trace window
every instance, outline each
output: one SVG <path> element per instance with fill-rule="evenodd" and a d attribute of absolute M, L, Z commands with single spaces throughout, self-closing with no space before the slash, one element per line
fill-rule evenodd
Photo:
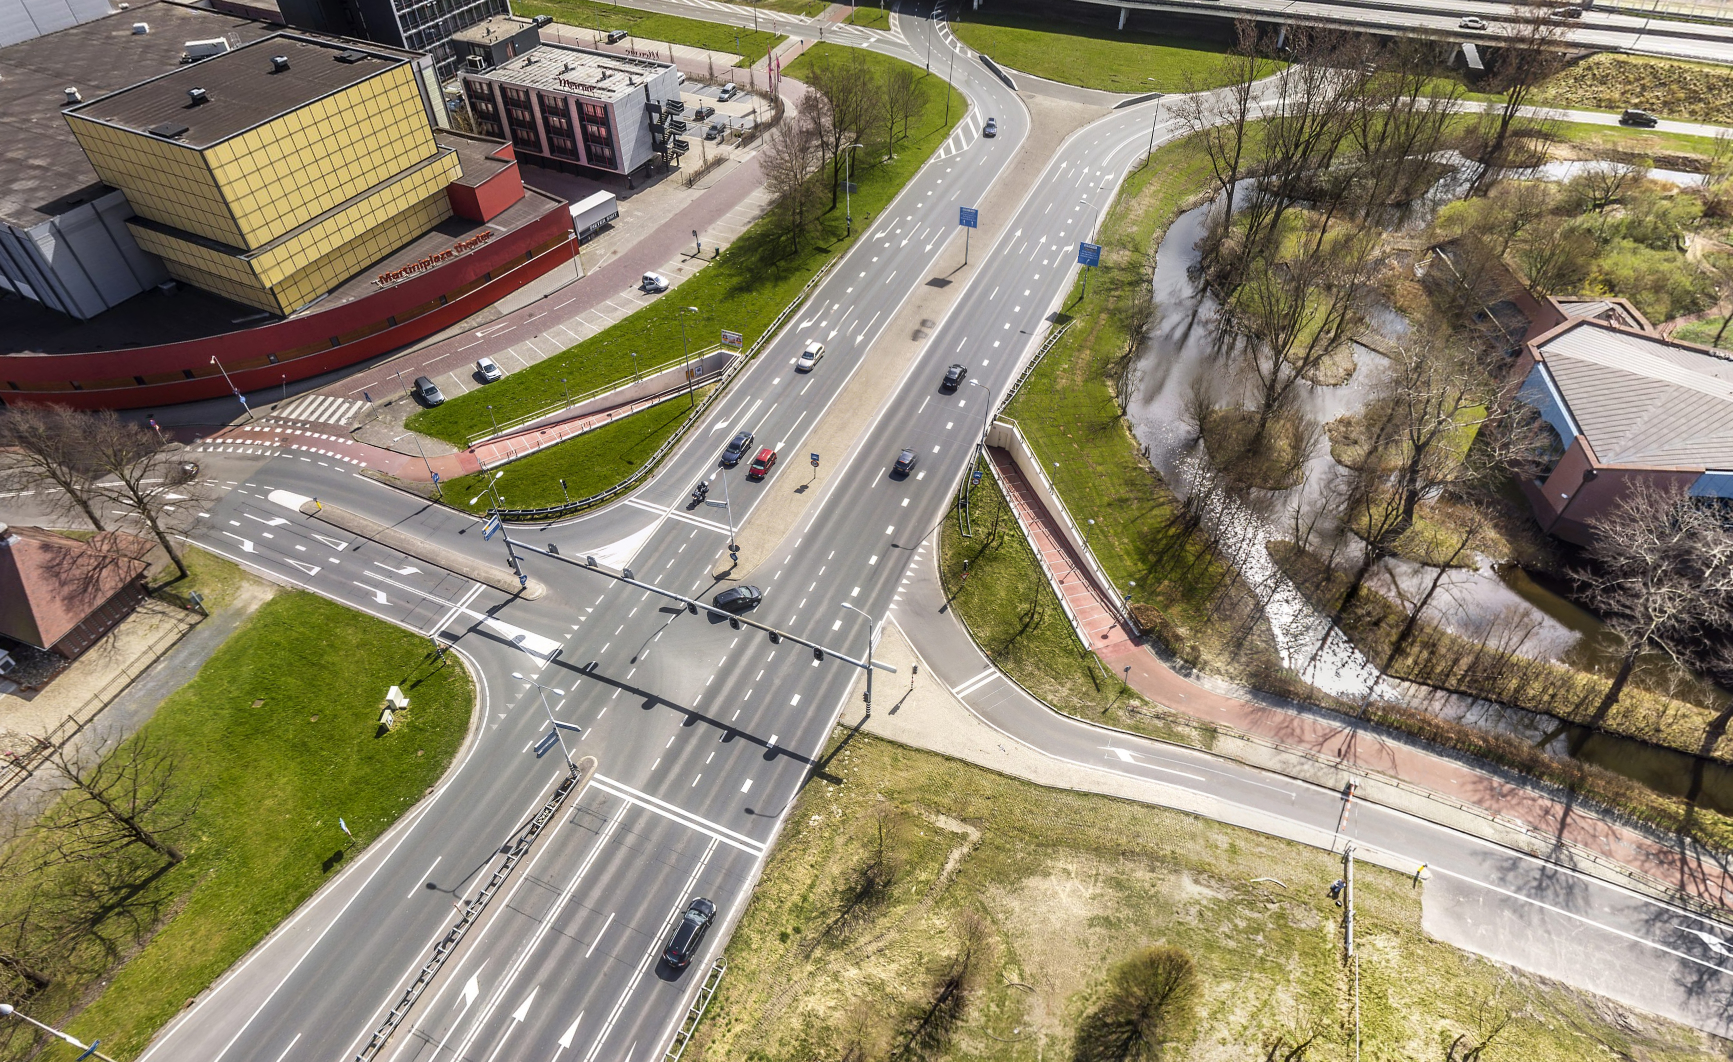
<path fill-rule="evenodd" d="M 1519 425 L 1520 451 L 1513 463 L 1519 474 L 1528 476 L 1537 482 L 1546 481 L 1566 453 L 1578 432 L 1546 369 L 1537 363 L 1531 370 L 1516 396 Z"/>

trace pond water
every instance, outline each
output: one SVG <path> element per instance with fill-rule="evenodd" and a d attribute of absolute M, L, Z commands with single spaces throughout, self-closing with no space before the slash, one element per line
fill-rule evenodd
<path fill-rule="evenodd" d="M 1180 214 L 1157 247 L 1152 296 L 1161 313 L 1127 379 L 1126 409 L 1129 425 L 1152 463 L 1178 492 L 1189 493 L 1203 476 L 1194 427 L 1188 423 L 1187 404 L 1200 381 L 1227 381 L 1230 369 L 1214 341 L 1219 305 L 1201 283 L 1199 247 L 1211 206 L 1205 205 Z M 1273 527 L 1298 505 L 1309 511 L 1327 495 L 1340 472 L 1324 439 L 1308 462 L 1304 483 L 1274 497 L 1268 512 L 1254 513 L 1231 501 L 1219 502 L 1206 517 L 1221 530 L 1221 547 L 1260 594 L 1284 660 L 1316 685 L 1347 698 L 1374 688 L 1390 692 L 1375 669 L 1270 564 L 1262 542 L 1283 536 Z M 1523 653 L 1582 665 L 1606 663 L 1610 639 L 1599 621 L 1513 565 L 1481 565 L 1448 572 L 1429 610 L 1429 618 L 1457 631 L 1471 631 L 1501 618 L 1530 628 Z M 1697 767 L 1703 768 L 1700 799 L 1708 806 L 1733 815 L 1733 768 L 1557 722 L 1550 717 L 1455 695 L 1438 694 L 1420 706 L 1447 718 L 1518 735 L 1555 753 L 1599 765 L 1668 794 L 1685 795 Z M 1302 385 L 1301 407 L 1321 424 L 1362 407 L 1376 391 L 1386 360 L 1368 347 L 1356 345 L 1357 369 L 1345 385 L 1330 387 Z M 1382 565 L 1372 578 L 1376 588 L 1413 599 L 1433 577 L 1434 571 L 1397 558 Z M 1396 339 L 1410 327 L 1404 317 L 1385 306 L 1367 315 L 1375 330 Z"/>

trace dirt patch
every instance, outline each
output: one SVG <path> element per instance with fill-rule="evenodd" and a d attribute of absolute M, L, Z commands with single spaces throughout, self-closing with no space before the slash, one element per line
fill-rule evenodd
<path fill-rule="evenodd" d="M 1586 58 L 1552 78 L 1540 93 L 1538 103 L 1564 108 L 1614 110 L 1637 107 L 1670 118 L 1721 123 L 1733 109 L 1733 71 L 1713 66 L 1605 53 Z"/>

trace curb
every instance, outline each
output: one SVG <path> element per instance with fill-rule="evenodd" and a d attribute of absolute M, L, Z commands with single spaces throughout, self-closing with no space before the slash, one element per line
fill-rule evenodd
<path fill-rule="evenodd" d="M 547 594 L 547 586 L 534 578 L 521 586 L 515 573 L 480 561 L 338 507 L 310 500 L 302 503 L 299 509 L 301 513 L 489 586 L 525 600 L 535 600 Z"/>

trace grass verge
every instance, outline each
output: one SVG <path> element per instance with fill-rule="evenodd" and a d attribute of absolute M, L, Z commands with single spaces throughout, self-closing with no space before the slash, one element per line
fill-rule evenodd
<path fill-rule="evenodd" d="M 573 393 L 585 392 L 629 377 L 634 372 L 633 351 L 649 366 L 681 356 L 683 320 L 686 339 L 695 350 L 714 342 L 722 328 L 740 332 L 749 348 L 819 269 L 852 246 L 841 204 L 824 217 L 819 232 L 793 254 L 772 218 L 760 219 L 715 260 L 667 295 L 574 347 L 509 375 L 498 382 L 410 416 L 408 428 L 460 445 L 490 427 L 488 403 L 502 422 L 532 412 L 559 398 L 565 377 Z M 966 100 L 938 77 L 924 77 L 916 81 L 919 106 L 913 115 L 908 138 L 898 142 L 892 160 L 869 166 L 870 151 L 858 152 L 853 208 L 867 218 L 883 209 L 944 140 L 966 111 Z M 787 66 L 786 74 L 799 80 L 814 66 L 859 54 L 876 76 L 900 60 L 828 44 L 818 44 Z M 680 314 L 685 306 L 698 306 L 699 314 Z M 950 96 L 950 123 L 945 121 L 947 92 Z"/>
<path fill-rule="evenodd" d="M 1279 660 L 1255 599 L 1196 529 L 1179 499 L 1141 455 L 1119 408 L 1113 384 L 1139 343 L 1133 309 L 1148 297 L 1149 256 L 1181 206 L 1206 184 L 1207 163 L 1199 147 L 1188 139 L 1160 147 L 1146 165 L 1129 174 L 1102 224 L 1102 260 L 1085 298 L 1076 286 L 1063 309 L 1075 317 L 1068 331 L 1045 357 L 1007 410 L 1042 461 L 1070 512 L 1086 525 L 1089 544 L 1115 588 L 1131 594 L 1138 621 L 1189 662 L 1244 681 L 1258 681 L 1273 689 L 1285 689 L 1278 667 Z"/>
<path fill-rule="evenodd" d="M 508 464 L 496 482 L 496 490 L 506 507 L 517 509 L 543 508 L 594 495 L 618 483 L 637 471 L 686 420 L 693 406 L 682 396 L 645 409 Z M 493 504 L 493 497 L 484 491 L 496 468 L 443 483 L 445 504 L 474 513 L 485 513 Z M 701 402 L 709 388 L 697 391 L 696 398 Z"/>
<path fill-rule="evenodd" d="M 1575 63 L 1546 82 L 1538 96 L 1539 104 L 1561 108 L 1621 111 L 1627 108 L 1642 109 L 1670 118 L 1723 124 L 1733 109 L 1733 73 L 1724 66 L 1602 52 Z"/>
<path fill-rule="evenodd" d="M 786 35 L 761 30 L 757 31 L 673 15 L 649 12 L 591 0 L 520 0 L 513 12 L 525 16 L 546 15 L 569 26 L 602 34 L 612 30 L 626 30 L 636 39 L 630 42 L 636 47 L 654 49 L 655 43 L 662 42 L 741 55 L 735 66 L 749 66 L 765 58 L 769 51 L 787 39 Z"/>
<path fill-rule="evenodd" d="M 94 995 L 70 1022 L 69 1030 L 87 1040 L 100 1036 L 108 1053 L 121 1058 L 136 1056 L 151 1036 L 419 799 L 444 771 L 466 735 L 473 704 L 472 681 L 454 655 L 435 663 L 424 638 L 307 593 L 285 592 L 269 601 L 213 655 L 194 680 L 166 700 L 136 738 L 176 757 L 178 768 L 169 804 L 182 805 L 198 796 L 190 825 L 175 839 L 187 858 L 148 881 L 100 927 L 111 936 L 138 937 L 136 952 L 116 970 L 88 943 L 66 960 L 63 976 L 30 1003 L 34 1017 L 56 1020 Z M 12 887 L 0 901 L 9 910 L 77 886 L 84 869 L 63 867 Z M 391 733 L 379 734 L 378 722 L 387 686 L 400 685 L 412 702 Z M 69 1061 L 76 1053 L 55 1047 L 41 1057 Z M 345 819 L 355 839 L 340 833 L 337 817 Z M 140 916 L 138 927 L 123 929 L 119 923 Z"/>
<path fill-rule="evenodd" d="M 852 5 L 850 15 L 845 21 L 849 24 L 883 30 L 887 32 L 890 30 L 890 12 L 886 6 L 871 6 L 857 2 Z"/>
<path fill-rule="evenodd" d="M 1354 977 L 1341 956 L 1341 914 L 1325 892 L 1342 867 L 1332 854 L 1183 814 L 1105 797 L 1048 789 L 938 756 L 862 736 L 832 754 L 801 795 L 727 950 L 728 972 L 687 1057 L 715 1061 L 893 1057 L 1014 1062 L 1075 1058 L 1074 1030 L 1098 998 L 1106 970 L 1140 948 L 1163 943 L 1190 951 L 1202 980 L 1197 1022 L 1163 1050 L 1162 1058 L 1261 1059 L 1279 1038 L 1288 1046 L 1268 1057 L 1349 1058 L 1354 1054 Z M 1564 1062 L 1605 1055 L 1663 1060 L 1697 1058 L 1716 1049 L 1703 1034 L 1495 964 L 1433 939 L 1421 927 L 1421 892 L 1409 877 L 1360 865 L 1355 876 L 1360 1015 L 1364 1058 L 1441 1059 L 1459 1033 L 1470 1048 L 1504 1017 L 1510 1019 L 1484 1057 Z M 976 933 L 973 970 L 962 999 L 914 1050 L 901 1050 L 931 1002 L 938 972 L 954 965 L 967 927 Z M 1308 1052 L 1286 1053 L 1307 1036 L 1317 1037 Z"/>
<path fill-rule="evenodd" d="M 975 51 L 986 54 L 1004 66 L 1058 82 L 1117 93 L 1178 92 L 1217 86 L 1220 56 L 1232 46 L 1231 34 L 1199 29 L 1199 35 L 1116 28 L 1120 9 L 1077 5 L 1060 17 L 1051 4 L 1020 0 L 976 9 L 955 11 L 951 25 L 957 37 Z M 1149 16 L 1134 12 L 1132 22 L 1158 21 L 1170 26 L 1176 21 L 1170 14 L 1156 13 Z"/>

